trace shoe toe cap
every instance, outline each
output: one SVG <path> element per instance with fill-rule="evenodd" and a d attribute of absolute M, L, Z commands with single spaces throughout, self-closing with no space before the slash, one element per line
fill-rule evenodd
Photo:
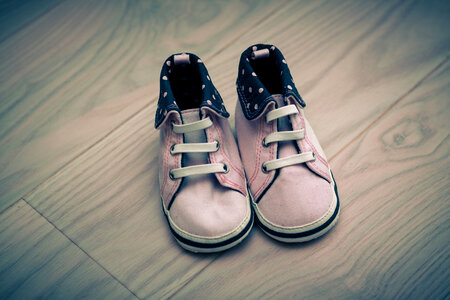
<path fill-rule="evenodd" d="M 169 212 L 170 220 L 172 227 L 176 227 L 178 233 L 202 239 L 220 239 L 238 232 L 245 227 L 250 215 L 250 208 L 248 198 L 236 191 L 224 188 L 215 188 L 217 189 L 201 193 L 193 193 L 190 191 L 184 191 L 177 196 Z"/>
<path fill-rule="evenodd" d="M 299 165 L 291 172 L 280 172 L 279 176 L 263 196 L 257 205 L 259 211 L 267 222 L 279 227 L 297 227 L 302 226 L 316 222 L 320 222 L 322 218 L 328 214 L 333 203 L 334 193 L 332 188 L 329 182 L 308 171 L 301 170 Z"/>

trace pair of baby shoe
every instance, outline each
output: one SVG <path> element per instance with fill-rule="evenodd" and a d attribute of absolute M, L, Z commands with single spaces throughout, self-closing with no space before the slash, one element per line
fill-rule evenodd
<path fill-rule="evenodd" d="M 160 82 L 161 87 L 154 127 L 160 130 L 159 183 L 163 209 L 171 231 L 179 244 L 185 249 L 195 252 L 215 252 L 227 249 L 241 242 L 249 233 L 253 224 L 253 211 L 262 230 L 272 238 L 285 242 L 302 242 L 316 238 L 326 233 L 337 222 L 339 211 L 339 201 L 335 182 L 325 155 L 313 131 L 304 114 L 305 103 L 298 93 L 283 55 L 274 45 L 258 44 L 250 47 L 242 53 L 239 65 L 237 81 L 238 102 L 236 106 L 235 123 L 238 146 L 227 119 L 229 115 L 218 92 L 214 86 L 202 60 L 194 54 L 186 53 L 172 55 L 164 62 Z"/>

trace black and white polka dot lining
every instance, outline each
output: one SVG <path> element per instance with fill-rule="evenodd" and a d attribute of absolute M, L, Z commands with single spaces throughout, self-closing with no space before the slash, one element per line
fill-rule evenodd
<path fill-rule="evenodd" d="M 280 71 L 280 78 L 283 89 L 283 93 L 285 97 L 292 96 L 298 103 L 304 107 L 306 105 L 296 88 L 286 61 L 280 50 L 272 45 L 258 44 L 248 47 L 242 54 L 240 60 L 236 85 L 237 90 L 243 111 L 247 119 L 254 119 L 260 115 L 268 104 L 275 101 L 270 92 L 266 89 L 253 68 L 250 62 L 253 52 L 258 50 L 269 49 L 269 55 L 273 56 Z"/>
<path fill-rule="evenodd" d="M 189 57 L 190 64 L 197 64 L 199 72 L 200 72 L 201 80 L 202 99 L 193 99 L 193 101 L 201 102 L 199 106 L 200 108 L 207 107 L 218 114 L 228 119 L 229 115 L 224 106 L 222 98 L 213 84 L 206 68 L 204 65 L 202 60 L 194 54 L 190 53 L 186 53 Z M 171 87 L 169 78 L 174 64 L 174 56 L 179 54 L 175 54 L 166 59 L 161 71 L 160 80 L 160 93 L 158 103 L 158 107 L 156 111 L 155 122 L 155 128 L 158 128 L 164 120 L 167 114 L 171 111 L 177 111 L 181 116 L 181 111 L 177 104 Z"/>

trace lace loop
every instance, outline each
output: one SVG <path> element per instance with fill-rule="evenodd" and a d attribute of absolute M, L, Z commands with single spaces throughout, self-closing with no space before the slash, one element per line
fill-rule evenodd
<path fill-rule="evenodd" d="M 170 153 L 173 155 L 181 153 L 187 153 L 214 152 L 218 151 L 219 147 L 219 142 L 217 141 L 213 141 L 215 142 L 205 143 L 192 143 L 174 144 L 170 149 Z"/>
<path fill-rule="evenodd" d="M 173 180 L 184 177 L 196 175 L 202 175 L 214 173 L 228 173 L 229 169 L 228 165 L 224 163 L 214 163 L 210 164 L 204 164 L 198 165 L 179 168 L 171 169 L 169 173 L 169 177 Z"/>
<path fill-rule="evenodd" d="M 203 130 L 209 127 L 213 124 L 210 118 L 208 117 L 206 118 L 201 120 L 186 124 L 178 124 L 172 123 L 172 127 L 174 132 L 177 133 L 182 134 L 191 132 L 199 130 Z"/>
<path fill-rule="evenodd" d="M 298 140 L 303 139 L 304 137 L 304 129 L 300 129 L 302 130 L 290 131 L 285 131 L 275 132 L 268 135 L 263 139 L 263 143 L 267 146 L 271 143 L 283 141 Z"/>
<path fill-rule="evenodd" d="M 315 160 L 315 155 L 311 152 L 304 152 L 306 153 L 302 153 L 282 158 L 265 162 L 264 164 L 263 162 L 263 168 L 266 172 L 281 168 L 287 166 L 303 163 Z"/>
<path fill-rule="evenodd" d="M 299 113 L 297 108 L 295 105 L 291 104 L 290 105 L 284 106 L 280 108 L 275 109 L 268 112 L 266 116 L 266 122 L 268 123 L 276 119 L 290 115 Z"/>

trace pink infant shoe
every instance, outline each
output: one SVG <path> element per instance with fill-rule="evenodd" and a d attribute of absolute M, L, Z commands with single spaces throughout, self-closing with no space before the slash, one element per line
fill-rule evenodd
<path fill-rule="evenodd" d="M 324 234 L 334 226 L 337 221 L 339 213 L 339 202 L 336 185 L 324 153 L 304 113 L 305 104 L 297 91 L 286 62 L 282 54 L 275 46 L 259 44 L 249 48 L 242 53 L 239 65 L 237 84 L 239 100 L 236 109 L 236 129 L 239 149 L 253 200 L 253 206 L 261 229 L 274 239 L 285 242 L 302 242 L 316 238 Z"/>
<path fill-rule="evenodd" d="M 164 63 L 161 73 L 160 86 L 160 94 L 155 119 L 155 128 L 160 130 L 160 147 L 159 173 L 160 193 L 164 212 L 171 231 L 179 244 L 185 249 L 195 252 L 215 252 L 227 249 L 241 242 L 250 232 L 253 222 L 253 216 L 246 184 L 245 175 L 234 137 L 227 119 L 229 115 L 225 108 L 221 97 L 215 88 L 202 61 L 196 55 L 183 53 L 170 56 Z"/>

